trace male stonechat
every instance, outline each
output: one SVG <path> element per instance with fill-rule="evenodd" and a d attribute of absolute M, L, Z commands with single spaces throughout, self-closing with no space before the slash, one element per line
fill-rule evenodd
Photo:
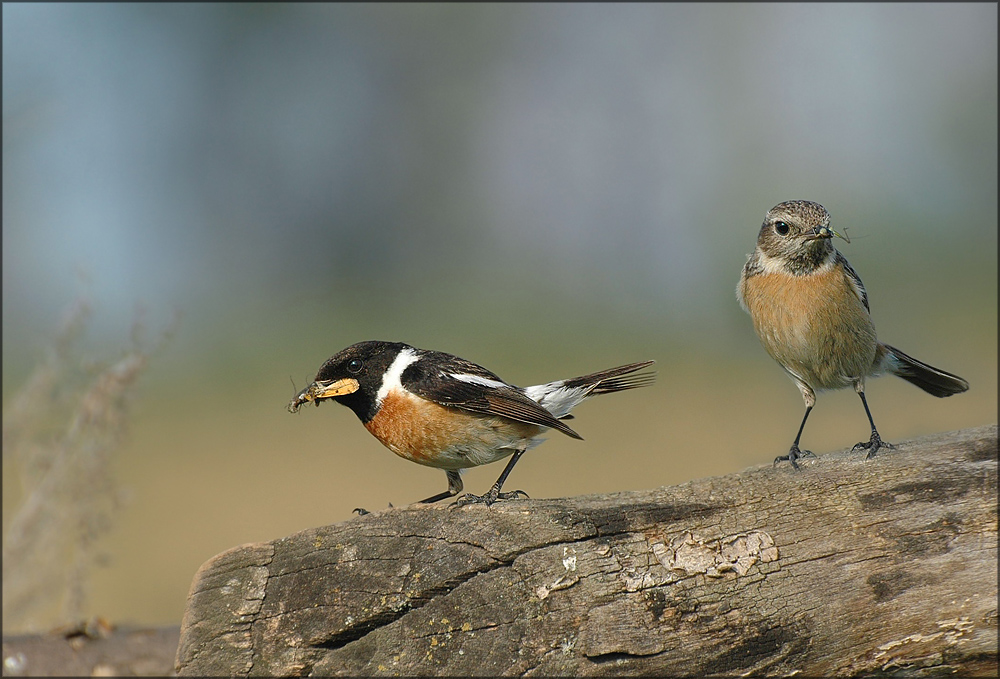
<path fill-rule="evenodd" d="M 445 470 L 449 489 L 420 502 L 431 503 L 459 494 L 463 488 L 461 470 L 512 456 L 494 486 L 483 496 L 466 494 L 454 504 L 491 503 L 526 495 L 523 491 L 500 492 L 505 480 L 524 451 L 542 442 L 541 434 L 552 428 L 576 439 L 583 438 L 564 423 L 573 408 L 588 397 L 650 385 L 655 375 L 641 371 L 654 361 L 634 363 L 578 377 L 522 388 L 509 384 L 483 366 L 447 353 L 417 349 L 401 342 L 367 341 L 351 345 L 323 363 L 313 381 L 293 398 L 287 409 L 295 413 L 303 404 L 331 399 L 352 409 L 370 433 L 394 453 L 413 462 Z"/>

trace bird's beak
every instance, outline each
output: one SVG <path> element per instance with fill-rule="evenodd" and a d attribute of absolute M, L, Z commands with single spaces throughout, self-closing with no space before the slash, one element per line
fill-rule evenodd
<path fill-rule="evenodd" d="M 311 401 L 318 406 L 320 401 L 327 399 L 350 394 L 356 392 L 360 387 L 358 380 L 351 378 L 343 378 L 338 380 L 322 381 L 315 381 L 299 392 L 289 403 L 288 410 L 294 414 L 304 404 Z"/>
<path fill-rule="evenodd" d="M 829 239 L 834 237 L 838 237 L 850 243 L 850 240 L 844 235 L 837 232 L 828 226 L 821 226 L 815 228 L 810 234 L 810 239 L 817 239 L 822 238 Z"/>

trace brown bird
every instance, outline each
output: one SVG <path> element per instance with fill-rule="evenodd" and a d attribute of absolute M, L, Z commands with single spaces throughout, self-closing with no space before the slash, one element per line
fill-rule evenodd
<path fill-rule="evenodd" d="M 526 494 L 521 490 L 503 494 L 500 489 L 522 453 L 542 442 L 541 434 L 551 428 L 577 439 L 583 438 L 562 421 L 571 418 L 570 411 L 587 397 L 650 385 L 655 377 L 652 373 L 638 373 L 654 361 L 634 363 L 580 377 L 522 388 L 509 384 L 482 366 L 447 353 L 421 350 L 400 342 L 368 341 L 352 345 L 325 361 L 313 381 L 292 400 L 287 408 L 294 413 L 305 403 L 332 399 L 352 409 L 370 433 L 397 455 L 422 465 L 445 469 L 449 489 L 420 502 L 431 503 L 459 494 L 463 488 L 461 470 L 513 456 L 492 488 L 483 496 L 466 494 L 454 504 L 483 503 L 488 504 Z"/>
<path fill-rule="evenodd" d="M 807 418 L 816 403 L 816 390 L 853 387 L 860 397 L 871 426 L 870 440 L 856 444 L 853 450 L 868 449 L 867 459 L 875 455 L 880 448 L 894 447 L 880 439 L 865 397 L 865 379 L 889 372 L 909 381 L 934 396 L 945 397 L 968 390 L 967 380 L 917 360 L 897 349 L 878 340 L 870 313 L 868 295 L 858 275 L 832 243 L 833 236 L 849 240 L 831 228 L 829 214 L 821 204 L 807 201 L 788 201 L 775 206 L 765 216 L 754 252 L 748 258 L 736 291 L 739 302 L 751 316 L 761 344 L 797 384 L 807 408 L 789 453 L 774 460 L 788 460 L 797 469 L 796 459 L 813 454 L 798 448 Z"/>

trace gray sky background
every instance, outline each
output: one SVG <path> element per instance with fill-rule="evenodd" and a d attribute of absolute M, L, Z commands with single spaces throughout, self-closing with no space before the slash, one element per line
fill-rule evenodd
<path fill-rule="evenodd" d="M 310 317 L 332 299 L 361 295 L 367 305 L 441 286 L 483 297 L 609 298 L 686 327 L 698 322 L 717 330 L 734 311 L 730 288 L 765 211 L 780 200 L 803 198 L 825 203 L 837 225 L 864 239 L 846 249 L 890 252 L 900 232 L 932 251 L 969 242 L 992 252 L 996 241 L 996 6 L 948 4 L 339 5 L 166 5 L 12 4 L 4 7 L 4 268 L 4 339 L 20 343 L 50 325 L 80 287 L 78 271 L 87 272 L 93 295 L 113 318 L 129 317 L 136 302 L 195 313 L 192 322 L 211 323 L 218 310 L 260 301 L 250 316 L 294 304 Z"/>

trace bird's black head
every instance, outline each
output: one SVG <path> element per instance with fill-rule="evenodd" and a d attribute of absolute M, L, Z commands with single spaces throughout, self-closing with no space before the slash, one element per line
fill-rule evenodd
<path fill-rule="evenodd" d="M 365 341 L 347 347 L 324 362 L 317 373 L 314 381 L 299 393 L 288 406 L 293 413 L 306 402 L 313 401 L 318 405 L 322 400 L 332 399 L 352 409 L 364 423 L 370 421 L 377 410 L 377 396 L 387 371 L 402 351 L 414 349 L 403 343 L 380 341 Z"/>

